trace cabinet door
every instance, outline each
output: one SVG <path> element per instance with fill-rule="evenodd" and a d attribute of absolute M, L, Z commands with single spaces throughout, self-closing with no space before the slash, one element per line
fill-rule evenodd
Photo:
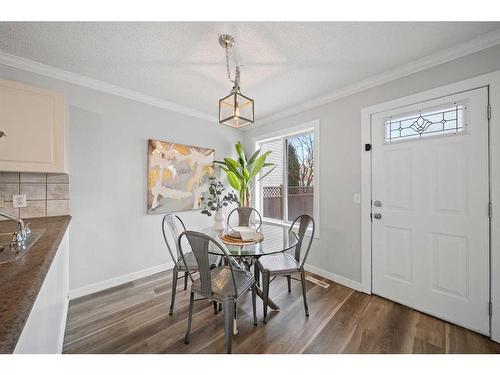
<path fill-rule="evenodd" d="M 48 172 L 67 172 L 65 161 L 66 146 L 65 137 L 65 113 L 64 98 L 62 94 L 6 80 L 0 80 L 0 128 L 7 136 L 0 138 L 0 171 Z"/>

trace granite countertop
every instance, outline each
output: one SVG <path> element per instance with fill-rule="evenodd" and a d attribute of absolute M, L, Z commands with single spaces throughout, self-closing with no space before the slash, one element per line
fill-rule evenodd
<path fill-rule="evenodd" d="M 17 261 L 0 265 L 0 353 L 9 353 L 13 352 L 42 285 L 69 224 L 71 215 L 54 217 L 26 219 L 24 223 L 29 222 L 32 230 L 41 229 L 45 231 L 23 258 Z M 12 232 L 17 230 L 17 224 L 11 220 L 0 222 L 0 233 Z"/>

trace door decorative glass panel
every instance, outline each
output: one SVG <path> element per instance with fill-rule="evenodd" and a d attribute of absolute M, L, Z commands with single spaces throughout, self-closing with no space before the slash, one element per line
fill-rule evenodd
<path fill-rule="evenodd" d="M 462 104 L 454 104 L 442 108 L 424 111 L 420 111 L 416 114 L 394 118 L 392 117 L 385 121 L 385 139 L 386 143 L 391 143 L 406 140 L 420 139 L 426 137 L 439 135 L 449 135 L 461 133 L 465 130 L 466 126 L 464 119 L 464 112 L 467 108 Z"/>

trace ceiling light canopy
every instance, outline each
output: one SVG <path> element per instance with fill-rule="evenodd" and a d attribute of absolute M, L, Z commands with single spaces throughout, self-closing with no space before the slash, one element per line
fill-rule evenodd
<path fill-rule="evenodd" d="M 229 51 L 234 45 L 234 38 L 229 35 L 221 35 L 219 38 L 219 42 L 225 51 L 227 75 L 228 79 L 233 83 L 233 87 L 231 90 L 229 95 L 219 100 L 219 123 L 236 128 L 240 128 L 254 122 L 254 100 L 241 94 L 240 83 L 240 65 L 236 64 L 234 81 L 231 77 L 231 72 L 229 64 Z"/>

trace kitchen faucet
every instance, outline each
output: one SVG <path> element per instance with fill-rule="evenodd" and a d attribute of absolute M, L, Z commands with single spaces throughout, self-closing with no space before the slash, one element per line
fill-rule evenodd
<path fill-rule="evenodd" d="M 18 223 L 19 227 L 19 231 L 14 233 L 14 235 L 12 241 L 14 243 L 22 243 L 26 241 L 26 240 L 32 233 L 29 227 L 29 223 L 25 225 L 23 221 L 19 218 L 15 216 L 8 214 L 4 212 L 0 211 L 0 216 L 2 216 L 15 221 Z"/>

